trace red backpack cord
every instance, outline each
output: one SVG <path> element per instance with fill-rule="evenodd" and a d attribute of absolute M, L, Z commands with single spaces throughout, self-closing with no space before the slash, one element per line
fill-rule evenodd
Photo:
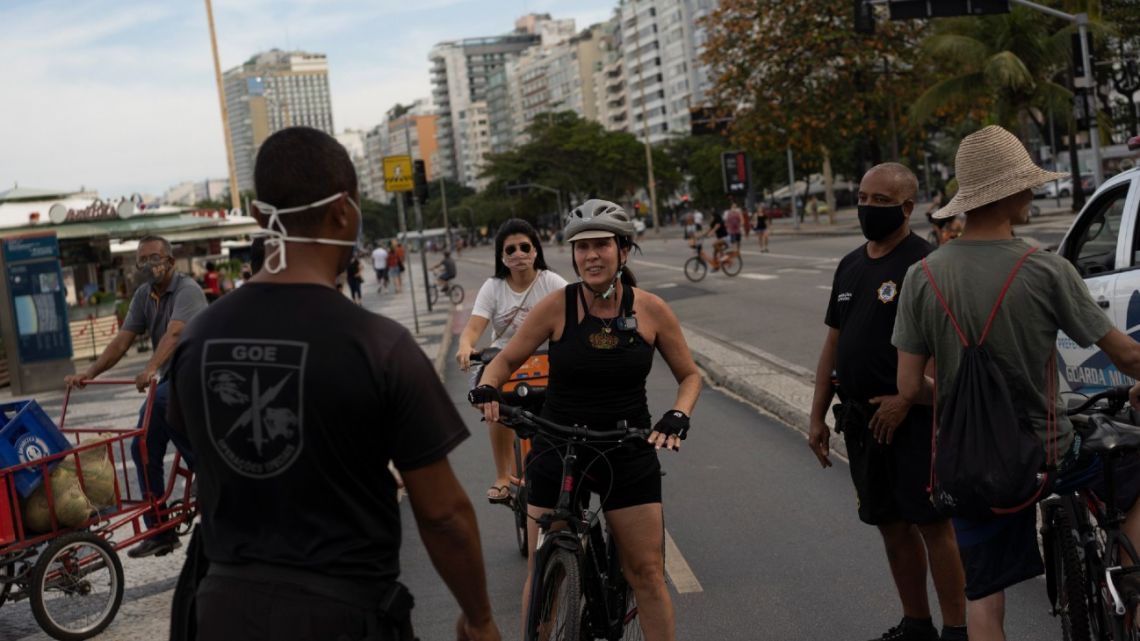
<path fill-rule="evenodd" d="M 983 344 L 988 335 L 995 317 L 1016 275 L 1028 257 L 1038 249 L 1037 247 L 1032 247 L 1020 257 L 1007 278 L 1000 293 L 997 301 L 991 311 L 978 342 L 979 346 Z"/>

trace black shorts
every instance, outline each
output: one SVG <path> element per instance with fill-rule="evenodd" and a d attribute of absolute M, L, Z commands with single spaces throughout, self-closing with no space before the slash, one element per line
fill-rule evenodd
<path fill-rule="evenodd" d="M 1011 586 L 1044 573 L 1044 566 L 1037 543 L 1036 518 L 1037 511 L 1035 506 L 1014 514 L 983 520 L 955 518 L 953 523 L 966 578 L 966 595 L 968 600 L 976 600 L 1004 590 Z M 1095 455 L 1086 453 L 1078 458 L 1070 455 L 1071 462 L 1062 465 L 1062 471 L 1053 489 L 1054 493 L 1064 493 L 1087 487 L 1102 496 L 1104 487 L 1102 461 Z M 1117 507 L 1124 511 L 1128 510 L 1140 495 L 1140 457 L 1134 456 L 1118 464 L 1115 475 L 1117 487 Z"/>
<path fill-rule="evenodd" d="M 608 511 L 645 504 L 661 503 L 662 495 L 661 470 L 655 447 L 646 441 L 620 445 L 602 445 L 597 448 L 603 454 L 584 447 L 578 448 L 579 483 L 578 491 L 587 490 L 602 497 L 602 510 Z M 536 437 L 526 463 L 526 476 L 528 491 L 528 504 L 543 508 L 554 508 L 561 488 L 564 447 Z"/>
<path fill-rule="evenodd" d="M 929 407 L 915 406 L 896 430 L 890 445 L 876 443 L 867 424 L 874 412 L 874 406 L 845 404 L 841 425 L 847 449 L 850 471 L 855 488 L 860 521 L 873 525 L 882 525 L 899 521 L 917 524 L 932 523 L 943 519 L 933 507 L 927 490 L 930 480 L 932 415 Z"/>

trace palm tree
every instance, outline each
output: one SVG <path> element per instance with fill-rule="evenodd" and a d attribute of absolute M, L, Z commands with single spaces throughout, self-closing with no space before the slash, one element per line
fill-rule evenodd
<path fill-rule="evenodd" d="M 1072 92 L 1057 81 L 1064 78 L 1068 62 L 1070 28 L 1059 28 L 1055 19 L 1021 6 L 1014 6 L 1007 15 L 947 19 L 936 24 L 935 33 L 925 39 L 921 47 L 945 72 L 942 78 L 923 92 L 911 107 L 910 113 L 913 124 L 922 125 L 940 115 L 958 114 L 1017 130 L 1024 117 L 1034 123 L 1039 132 L 1044 132 L 1048 112 L 1060 114 L 1067 112 L 1072 99 Z"/>

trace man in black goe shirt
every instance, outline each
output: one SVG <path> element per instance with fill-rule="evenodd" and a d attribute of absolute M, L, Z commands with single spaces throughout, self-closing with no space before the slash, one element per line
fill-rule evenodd
<path fill-rule="evenodd" d="M 951 523 L 936 513 L 926 492 L 930 471 L 932 412 L 928 406 L 911 406 L 899 397 L 896 386 L 897 350 L 890 344 L 899 295 L 907 268 L 933 250 L 928 243 L 910 231 L 908 223 L 919 184 L 913 173 L 901 164 L 887 163 L 873 167 L 862 179 L 858 194 L 860 226 L 868 242 L 843 258 L 836 271 L 826 317 L 829 328 L 817 369 L 808 443 L 824 468 L 829 467 L 829 431 L 824 419 L 833 399 L 832 372 L 836 371 L 841 402 L 836 411 L 837 430 L 844 434 L 861 521 L 878 527 L 884 541 L 891 572 L 902 603 L 903 621 L 878 638 L 906 641 L 934 641 L 940 637 L 931 619 L 926 582 L 927 556 L 942 612 L 943 640 L 966 639 L 964 578 Z"/>
<path fill-rule="evenodd" d="M 391 459 L 401 472 L 425 548 L 462 609 L 456 639 L 499 641 L 486 589 L 483 561 L 473 508 L 449 466 L 447 454 L 469 435 L 433 368 L 409 332 L 396 322 L 365 311 L 337 293 L 333 283 L 350 261 L 362 227 L 357 182 L 352 162 L 342 146 L 323 131 L 294 126 L 275 133 L 262 144 L 256 159 L 254 213 L 266 234 L 264 267 L 244 286 L 221 299 L 187 326 L 171 366 L 170 420 L 175 429 L 186 433 L 196 454 L 201 543 L 209 568 L 196 593 L 198 638 L 220 641 L 342 639 L 347 641 L 411 639 L 411 597 L 398 582 L 401 527 L 396 484 L 385 463 Z"/>

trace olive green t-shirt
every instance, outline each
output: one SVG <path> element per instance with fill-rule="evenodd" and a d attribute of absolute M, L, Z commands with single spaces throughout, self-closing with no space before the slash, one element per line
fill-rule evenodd
<path fill-rule="evenodd" d="M 1049 357 L 1054 351 L 1059 329 L 1084 348 L 1103 338 L 1114 327 L 1103 311 L 1097 306 L 1074 267 L 1058 255 L 1040 249 L 1029 256 L 1012 283 L 994 320 L 985 345 L 1006 378 L 1015 407 L 1029 418 L 1041 440 L 1047 444 L 1047 417 L 1046 374 Z M 970 344 L 976 344 L 1010 271 L 1030 246 L 1022 240 L 976 241 L 957 239 L 927 256 L 928 268 Z M 938 403 L 942 405 L 956 378 L 963 345 L 932 289 L 920 261 L 909 269 L 902 288 L 892 342 L 900 351 L 934 357 L 937 374 Z M 1062 453 L 1072 444 L 1072 426 L 1062 410 L 1061 399 L 1056 399 L 1058 422 L 1058 448 Z"/>

